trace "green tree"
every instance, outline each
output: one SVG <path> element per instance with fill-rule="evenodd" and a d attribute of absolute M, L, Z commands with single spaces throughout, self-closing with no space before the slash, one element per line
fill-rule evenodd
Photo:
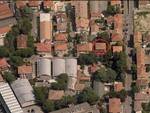
<path fill-rule="evenodd" d="M 78 63 L 81 65 L 89 65 L 95 63 L 97 63 L 98 59 L 97 61 L 97 58 L 95 54 L 89 53 L 91 54 L 80 54 L 80 56 L 78 58 Z"/>
<path fill-rule="evenodd" d="M 33 36 L 29 35 L 28 37 L 27 44 L 28 47 L 34 49 L 34 40 Z"/>
<path fill-rule="evenodd" d="M 9 52 L 8 48 L 4 47 L 5 46 L 0 46 L 0 57 L 8 57 L 9 56 Z"/>
<path fill-rule="evenodd" d="M 46 13 L 49 13 L 51 10 L 51 8 L 45 8 L 42 10 Z"/>
<path fill-rule="evenodd" d="M 32 28 L 32 26 L 31 22 L 29 18 L 24 17 L 22 18 L 18 21 L 18 26 L 20 30 L 20 33 L 27 34 L 29 34 Z"/>
<path fill-rule="evenodd" d="M 107 10 L 106 9 L 107 14 L 112 15 L 114 15 L 120 12 L 120 8 L 112 5 L 108 5 Z"/>
<path fill-rule="evenodd" d="M 110 83 L 108 82 L 114 82 L 116 78 L 117 75 L 115 71 L 110 68 L 105 69 L 107 68 L 102 68 L 100 69 L 94 73 L 93 72 L 92 78 L 93 80 L 98 81 Z"/>
<path fill-rule="evenodd" d="M 16 78 L 11 72 L 4 72 L 3 77 L 8 83 L 12 83 Z"/>
<path fill-rule="evenodd" d="M 36 100 L 38 104 L 43 105 L 45 102 L 47 98 L 48 94 L 48 88 L 46 87 L 34 87 L 34 92 Z"/>
<path fill-rule="evenodd" d="M 16 67 L 19 66 L 23 65 L 23 59 L 19 56 L 10 56 L 10 64 Z"/>
<path fill-rule="evenodd" d="M 57 90 L 66 90 L 67 89 L 68 81 L 68 75 L 65 73 L 60 74 L 59 76 L 57 76 L 56 80 L 57 82 L 56 83 L 52 83 L 51 86 L 52 89 Z"/>
<path fill-rule="evenodd" d="M 45 113 L 48 113 L 54 110 L 54 106 L 55 107 L 53 102 L 49 100 L 46 100 L 43 104 L 42 109 L 43 109 Z"/>
<path fill-rule="evenodd" d="M 108 32 L 105 32 L 105 31 L 101 33 L 98 33 L 98 37 L 99 37 L 107 41 L 109 41 L 110 40 Z"/>
<path fill-rule="evenodd" d="M 137 68 L 136 64 L 132 64 L 131 69 L 132 79 L 135 80 L 136 80 Z"/>
<path fill-rule="evenodd" d="M 98 100 L 99 99 L 95 92 L 90 88 L 87 88 L 85 89 L 80 93 L 77 95 L 77 102 L 80 103 L 87 102 L 91 104 L 95 104 Z"/>
<path fill-rule="evenodd" d="M 149 72 L 150 70 L 150 65 L 147 65 L 146 68 L 146 72 Z"/>
<path fill-rule="evenodd" d="M 15 55 L 18 56 L 25 58 L 30 57 L 34 54 L 34 50 L 31 48 L 26 48 L 22 49 L 19 49 L 15 51 Z"/>

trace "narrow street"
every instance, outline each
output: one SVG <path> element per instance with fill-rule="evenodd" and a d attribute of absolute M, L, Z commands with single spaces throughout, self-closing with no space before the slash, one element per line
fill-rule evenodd
<path fill-rule="evenodd" d="M 125 0 L 124 3 L 124 34 L 125 48 L 126 46 L 125 51 L 127 55 L 127 67 L 129 71 L 129 72 L 126 73 L 125 78 L 125 90 L 127 91 L 131 90 L 132 79 L 132 75 L 130 73 L 131 68 L 132 64 L 132 56 L 131 58 L 130 54 L 133 48 L 133 43 L 132 45 L 133 37 L 133 25 L 134 9 L 134 1 L 130 1 L 130 0 L 129 1 Z M 132 104 L 132 98 L 128 96 L 125 101 L 123 105 L 123 113 L 131 113 L 132 111 L 131 102 Z"/>

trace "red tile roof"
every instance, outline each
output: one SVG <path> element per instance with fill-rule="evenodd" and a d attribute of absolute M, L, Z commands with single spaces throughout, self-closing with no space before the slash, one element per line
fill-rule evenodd
<path fill-rule="evenodd" d="M 32 66 L 31 66 L 21 65 L 23 66 L 18 66 L 18 74 L 21 74 L 19 75 L 24 74 L 31 74 L 32 72 Z"/>
<path fill-rule="evenodd" d="M 51 43 L 50 42 L 46 43 L 42 42 L 44 43 L 37 43 L 36 46 L 36 51 L 39 52 L 51 52 Z"/>
<path fill-rule="evenodd" d="M 22 8 L 26 6 L 27 2 L 28 1 L 23 1 L 19 0 L 21 1 L 16 1 L 16 7 L 18 8 Z"/>
<path fill-rule="evenodd" d="M 122 90 L 123 89 L 124 89 L 123 83 L 121 82 L 115 82 L 114 85 L 114 90 L 118 92 Z"/>
<path fill-rule="evenodd" d="M 0 34 L 8 33 L 11 29 L 11 27 L 7 26 L 3 26 L 5 27 L 0 27 Z"/>
<path fill-rule="evenodd" d="M 0 67 L 1 69 L 9 67 L 9 65 L 6 60 L 5 58 L 1 58 L 0 61 Z"/>
<path fill-rule="evenodd" d="M 107 46 L 106 43 L 98 42 L 96 43 L 95 44 L 95 49 L 98 50 L 102 50 L 106 51 L 107 47 L 106 49 Z"/>
<path fill-rule="evenodd" d="M 123 51 L 123 47 L 121 46 L 112 46 L 112 51 L 115 52 L 119 52 Z"/>
<path fill-rule="evenodd" d="M 51 0 L 44 0 L 43 2 L 43 6 L 46 7 L 52 7 L 53 5 L 53 1 Z"/>
<path fill-rule="evenodd" d="M 54 46 L 54 50 L 57 51 L 67 51 L 68 50 L 68 46 L 67 43 L 56 43 Z"/>
<path fill-rule="evenodd" d="M 120 113 L 121 111 L 121 102 L 119 98 L 110 98 L 109 101 L 109 113 Z"/>
<path fill-rule="evenodd" d="M 91 52 L 93 49 L 93 44 L 91 43 L 86 43 L 84 44 L 78 44 L 77 47 L 77 51 L 80 52 Z"/>
<path fill-rule="evenodd" d="M 112 33 L 111 40 L 113 42 L 122 41 L 123 38 L 122 37 L 119 33 Z"/>
<path fill-rule="evenodd" d="M 67 33 L 58 33 L 60 34 L 56 34 L 55 39 L 55 41 L 67 41 L 67 35 L 68 37 Z"/>
<path fill-rule="evenodd" d="M 10 17 L 14 16 L 13 15 L 13 13 L 10 9 L 8 4 L 6 3 L 2 3 L 4 4 L 0 4 L 0 19 L 4 19 Z"/>
<path fill-rule="evenodd" d="M 39 1 L 37 0 L 29 0 L 28 4 L 29 4 L 30 7 L 38 7 L 39 5 Z"/>

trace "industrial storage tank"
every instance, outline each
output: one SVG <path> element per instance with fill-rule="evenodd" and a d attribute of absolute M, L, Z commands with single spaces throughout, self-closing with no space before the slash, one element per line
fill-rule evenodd
<path fill-rule="evenodd" d="M 52 60 L 53 70 L 53 77 L 55 77 L 63 73 L 65 73 L 65 60 L 61 58 L 55 58 Z"/>
<path fill-rule="evenodd" d="M 39 61 L 37 62 L 37 66 L 38 74 L 37 72 L 38 76 L 45 75 L 51 76 L 51 60 L 46 58 L 41 58 L 43 59 L 39 59 Z"/>
<path fill-rule="evenodd" d="M 73 77 L 77 77 L 77 59 L 73 58 L 67 58 L 66 60 L 65 69 L 66 67 L 66 72 L 68 75 L 69 76 Z"/>

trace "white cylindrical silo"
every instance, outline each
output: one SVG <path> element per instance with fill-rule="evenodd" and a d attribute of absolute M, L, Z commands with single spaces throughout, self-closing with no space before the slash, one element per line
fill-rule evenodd
<path fill-rule="evenodd" d="M 65 60 L 61 58 L 55 58 L 52 60 L 53 70 L 53 77 L 55 77 L 63 73 L 65 73 Z"/>
<path fill-rule="evenodd" d="M 51 76 L 51 60 L 49 59 L 39 59 L 39 61 L 37 63 L 38 76 L 45 75 Z"/>
<path fill-rule="evenodd" d="M 67 58 L 66 61 L 65 65 L 66 69 L 66 74 L 67 72 L 68 76 L 75 77 L 77 77 L 77 59 L 71 58 Z"/>

